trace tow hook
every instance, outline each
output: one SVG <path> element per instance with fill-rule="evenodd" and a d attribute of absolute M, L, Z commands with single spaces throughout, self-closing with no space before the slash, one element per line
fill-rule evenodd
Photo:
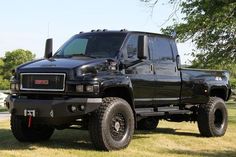
<path fill-rule="evenodd" d="M 31 128 L 32 124 L 32 118 L 31 114 L 28 118 L 28 128 Z"/>

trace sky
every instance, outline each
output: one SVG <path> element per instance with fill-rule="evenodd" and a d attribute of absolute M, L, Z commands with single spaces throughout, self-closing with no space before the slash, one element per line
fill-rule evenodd
<path fill-rule="evenodd" d="M 20 48 L 29 50 L 36 54 L 36 58 L 42 58 L 44 54 L 45 44 L 45 40 L 50 37 L 54 39 L 54 52 L 68 39 L 73 35 L 78 33 L 81 31 L 87 32 L 93 29 L 100 29 L 117 30 L 124 29 L 135 31 L 143 31 L 161 33 L 159 28 L 172 24 L 172 20 L 165 23 L 173 9 L 172 6 L 168 5 L 167 0 L 159 0 L 158 4 L 154 9 L 151 15 L 151 10 L 146 3 L 144 3 L 139 0 L 69 0 L 6 0 L 0 2 L 0 57 L 3 57 L 6 51 L 11 51 Z M 190 41 L 185 43 L 177 44 L 183 63 L 187 62 L 191 57 L 185 54 L 192 52 L 191 51 L 194 47 Z M 182 16 L 179 12 L 176 17 L 181 18 Z"/>

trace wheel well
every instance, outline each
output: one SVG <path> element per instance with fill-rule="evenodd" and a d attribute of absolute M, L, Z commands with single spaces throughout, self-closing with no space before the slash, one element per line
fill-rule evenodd
<path fill-rule="evenodd" d="M 133 110 L 134 110 L 133 103 L 133 99 L 132 95 L 129 90 L 128 88 L 124 87 L 110 87 L 112 88 L 105 89 L 103 93 L 103 97 L 118 97 L 123 99 L 127 101 L 130 105 Z"/>
<path fill-rule="evenodd" d="M 210 96 L 213 97 L 215 96 L 216 97 L 222 98 L 224 100 L 228 99 L 226 97 L 226 93 L 225 89 L 212 89 L 210 93 Z"/>

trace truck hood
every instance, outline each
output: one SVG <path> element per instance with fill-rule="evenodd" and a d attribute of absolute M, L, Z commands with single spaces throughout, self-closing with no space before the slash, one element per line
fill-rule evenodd
<path fill-rule="evenodd" d="M 59 58 L 43 59 L 37 60 L 20 65 L 16 70 L 18 72 L 65 72 L 74 71 L 74 69 L 76 69 L 80 67 L 84 69 L 83 70 L 87 71 L 90 70 L 99 72 L 100 71 L 108 70 L 110 67 L 110 63 L 116 63 L 114 59 L 104 58 L 98 58 L 98 59 L 83 57 L 76 58 L 78 57 L 74 58 Z"/>
<path fill-rule="evenodd" d="M 68 69 L 72 69 L 74 68 L 88 63 L 91 62 L 91 59 L 74 59 L 56 58 L 54 59 L 43 59 L 30 62 L 29 62 L 18 67 L 18 68 L 22 69 L 26 69 L 31 68 L 29 69 L 36 68 L 59 68 Z"/>

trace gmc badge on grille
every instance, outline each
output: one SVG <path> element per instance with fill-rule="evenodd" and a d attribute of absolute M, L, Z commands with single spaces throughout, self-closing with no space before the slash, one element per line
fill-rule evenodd
<path fill-rule="evenodd" d="M 34 80 L 34 84 L 39 85 L 48 85 L 49 84 L 49 80 Z"/>

